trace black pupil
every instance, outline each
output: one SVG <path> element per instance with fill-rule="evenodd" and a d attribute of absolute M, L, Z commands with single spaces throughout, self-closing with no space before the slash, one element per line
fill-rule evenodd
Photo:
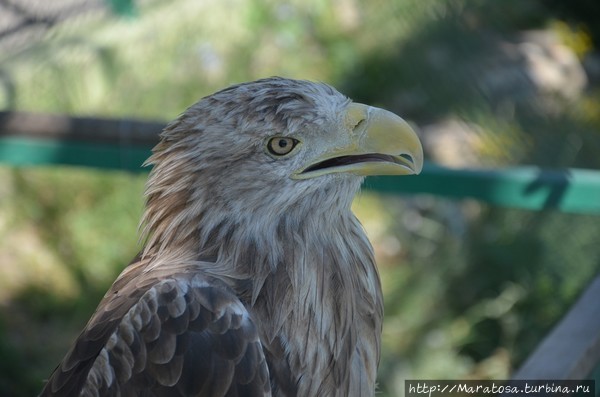
<path fill-rule="evenodd" d="M 287 147 L 288 143 L 288 141 L 284 139 L 280 139 L 278 143 L 278 144 L 280 148 L 284 148 Z"/>

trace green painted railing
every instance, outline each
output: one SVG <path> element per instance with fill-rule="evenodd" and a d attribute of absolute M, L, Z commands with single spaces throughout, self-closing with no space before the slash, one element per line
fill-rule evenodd
<path fill-rule="evenodd" d="M 565 212 L 578 213 L 593 213 L 600 214 L 600 172 L 582 169 L 546 170 L 536 167 L 518 167 L 495 170 L 459 170 L 445 168 L 427 163 L 422 173 L 417 177 L 404 177 L 400 178 L 378 177 L 365 182 L 366 186 L 381 191 L 411 193 L 426 193 L 459 199 L 468 197 L 501 206 L 534 210 L 555 209 Z"/>
<path fill-rule="evenodd" d="M 120 170 L 134 172 L 148 171 L 141 166 L 150 153 L 162 124 L 149 122 L 75 118 L 60 116 L 36 115 L 21 113 L 0 113 L 0 163 L 16 166 L 68 165 Z M 370 178 L 364 183 L 367 189 L 393 193 L 423 193 L 460 199 L 468 197 L 501 206 L 535 210 L 552 209 L 574 213 L 600 214 L 600 171 L 576 169 L 548 170 L 532 167 L 521 167 L 493 170 L 458 170 L 445 168 L 427 163 L 421 175 L 414 177 L 380 177 Z"/>

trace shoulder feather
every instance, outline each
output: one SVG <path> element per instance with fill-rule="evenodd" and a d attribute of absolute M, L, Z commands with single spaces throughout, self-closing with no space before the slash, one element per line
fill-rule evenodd
<path fill-rule="evenodd" d="M 125 396 L 133 395 L 204 396 L 271 396 L 268 368 L 256 327 L 246 309 L 229 288 L 218 280 L 184 271 L 165 278 L 157 278 L 144 290 L 138 293 L 128 287 L 118 292 L 111 289 L 71 351 L 53 375 L 42 395 Z M 141 281 L 151 275 L 142 273 L 125 285 L 149 284 Z M 111 292 L 121 298 L 109 299 Z M 126 298 L 135 300 L 131 305 Z"/>

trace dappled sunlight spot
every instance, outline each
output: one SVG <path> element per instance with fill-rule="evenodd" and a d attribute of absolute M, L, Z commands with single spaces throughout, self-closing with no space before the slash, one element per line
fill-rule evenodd
<path fill-rule="evenodd" d="M 354 201 L 352 207 L 353 211 L 361 222 L 370 240 L 376 239 L 382 236 L 386 230 L 386 213 L 384 204 L 378 195 L 366 192 L 361 192 Z"/>
<path fill-rule="evenodd" d="M 454 341 L 464 341 L 468 336 L 470 331 L 471 323 L 468 319 L 463 316 L 459 316 L 453 319 L 448 327 L 449 337 Z"/>
<path fill-rule="evenodd" d="M 472 370 L 468 377 L 471 379 L 509 379 L 513 371 L 511 363 L 511 357 L 509 351 L 505 348 L 502 347 L 495 350 L 492 355 L 489 356 L 478 363 Z"/>
<path fill-rule="evenodd" d="M 402 245 L 400 241 L 397 237 L 390 234 L 387 234 L 381 238 L 380 244 L 378 247 L 382 255 L 387 257 L 392 258 L 400 254 L 402 250 Z"/>
<path fill-rule="evenodd" d="M 375 253 L 377 262 L 380 267 L 385 267 L 396 261 L 394 260 L 402 254 L 403 247 L 402 242 L 397 236 L 393 234 L 392 225 L 398 222 L 398 219 L 390 217 L 390 212 L 386 206 L 387 202 L 380 196 L 376 194 L 365 192 L 361 192 L 354 201 L 352 208 L 357 217 L 361 222 L 373 246 Z"/>
<path fill-rule="evenodd" d="M 51 250 L 47 247 L 31 225 L 26 225 L 19 228 L 14 229 L 9 232 L 2 231 L 3 238 L 0 244 L 0 286 L 0 304 L 5 304 L 22 292 L 32 288 L 45 290 L 57 297 L 64 299 L 77 297 L 81 291 L 77 283 L 70 272 Z"/>
<path fill-rule="evenodd" d="M 469 310 L 467 314 L 473 322 L 480 321 L 484 318 L 500 318 L 510 313 L 511 309 L 519 302 L 525 298 L 527 294 L 524 288 L 520 285 L 513 283 L 507 283 L 496 297 L 484 299 L 479 302 Z"/>

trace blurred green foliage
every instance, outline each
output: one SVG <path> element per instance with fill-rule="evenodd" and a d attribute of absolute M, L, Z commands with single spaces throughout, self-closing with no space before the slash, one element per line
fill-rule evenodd
<path fill-rule="evenodd" d="M 205 1 L 181 0 L 166 2 L 148 0 L 139 2 L 111 2 L 117 15 L 76 18 L 54 27 L 44 39 L 13 52 L 0 55 L 0 78 L 3 82 L 0 108 L 100 116 L 172 119 L 199 98 L 232 83 L 274 75 L 328 81 L 356 100 L 389 108 L 422 124 L 453 116 L 477 126 L 482 142 L 474 149 L 482 165 L 534 164 L 543 166 L 600 168 L 600 88 L 590 85 L 574 99 L 552 98 L 552 107 L 541 106 L 533 99 L 520 102 L 509 95 L 487 93 L 476 79 L 491 68 L 485 61 L 503 46 L 498 42 L 526 29 L 557 29 L 563 37 L 573 22 L 591 25 L 590 15 L 562 20 L 563 12 L 545 1 L 417 0 L 360 2 L 355 0 L 251 0 Z M 520 364 L 600 269 L 597 217 L 546 212 L 539 213 L 490 207 L 468 200 L 457 202 L 429 197 L 379 197 L 364 193 L 356 200 L 355 208 L 376 248 L 386 296 L 386 316 L 380 378 L 381 396 L 401 395 L 406 378 L 505 378 Z M 77 334 L 112 281 L 139 249 L 136 230 L 142 209 L 144 176 L 72 168 L 0 170 L 0 396 L 33 396 Z"/>

